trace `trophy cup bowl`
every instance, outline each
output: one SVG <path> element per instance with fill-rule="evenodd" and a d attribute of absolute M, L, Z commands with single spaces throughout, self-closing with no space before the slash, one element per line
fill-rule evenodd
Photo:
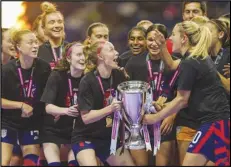
<path fill-rule="evenodd" d="M 146 148 L 144 138 L 142 133 L 141 135 L 141 126 L 142 128 L 141 119 L 142 115 L 143 117 L 144 111 L 143 106 L 145 101 L 146 95 L 147 92 L 149 88 L 149 84 L 145 82 L 141 81 L 127 81 L 118 85 L 118 89 L 121 95 L 123 108 L 122 111 L 122 115 L 124 118 L 128 128 L 129 128 L 127 132 L 124 133 L 129 133 L 130 131 L 130 135 L 126 134 L 125 136 L 128 136 L 126 140 L 125 141 L 125 148 L 130 149 L 142 149 Z"/>

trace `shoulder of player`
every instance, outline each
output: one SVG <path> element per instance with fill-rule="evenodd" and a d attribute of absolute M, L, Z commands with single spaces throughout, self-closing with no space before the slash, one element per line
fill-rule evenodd
<path fill-rule="evenodd" d="M 86 73 L 81 79 L 82 81 L 87 82 L 92 81 L 92 79 L 96 78 L 95 75 L 94 71 L 93 71 Z"/>
<path fill-rule="evenodd" d="M 67 71 L 66 71 L 52 70 L 50 76 L 51 77 L 56 78 L 56 80 L 60 81 L 66 78 L 67 78 Z"/>
<path fill-rule="evenodd" d="M 97 84 L 97 79 L 95 74 L 94 71 L 92 71 L 87 73 L 81 78 L 80 83 L 80 85 L 88 86 L 87 85 L 91 87 L 91 86 L 95 87 L 93 86 Z"/>
<path fill-rule="evenodd" d="M 124 52 L 119 56 L 120 59 L 124 59 L 128 58 L 132 56 L 132 52 L 129 50 Z"/>
<path fill-rule="evenodd" d="M 38 57 L 36 59 L 36 66 L 40 69 L 50 69 L 50 67 L 49 63 L 48 63 L 44 60 Z"/>
<path fill-rule="evenodd" d="M 6 64 L 2 65 L 2 71 L 4 72 L 15 71 L 16 67 L 16 63 L 17 59 L 13 59 L 11 60 Z"/>

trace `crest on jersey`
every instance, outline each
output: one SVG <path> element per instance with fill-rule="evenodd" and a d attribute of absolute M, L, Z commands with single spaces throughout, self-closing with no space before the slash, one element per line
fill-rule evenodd
<path fill-rule="evenodd" d="M 30 97 L 33 98 L 35 97 L 36 90 L 36 86 L 33 82 L 32 84 Z M 24 84 L 25 84 L 26 90 L 26 92 L 28 92 L 29 84 L 29 80 L 26 80 Z"/>
<path fill-rule="evenodd" d="M 112 102 L 114 96 L 115 98 L 115 90 L 113 89 L 110 90 L 109 88 L 105 93 L 104 98 L 104 105 L 105 107 L 111 104 Z"/>
<path fill-rule="evenodd" d="M 2 129 L 1 132 L 1 137 L 4 138 L 7 136 L 7 130 L 6 129 Z"/>

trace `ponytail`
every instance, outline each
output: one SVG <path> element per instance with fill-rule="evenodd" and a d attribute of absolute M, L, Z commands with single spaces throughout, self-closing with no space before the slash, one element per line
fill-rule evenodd
<path fill-rule="evenodd" d="M 201 35 L 200 36 L 198 43 L 193 47 L 192 47 L 190 56 L 189 57 L 197 58 L 202 57 L 200 58 L 205 59 L 209 54 L 209 47 L 210 49 L 212 39 L 210 31 L 207 27 L 203 26 L 199 28 L 199 32 L 197 32 Z"/>
<path fill-rule="evenodd" d="M 96 42 L 92 44 L 88 44 L 84 46 L 84 54 L 86 57 L 86 66 L 85 73 L 90 72 L 96 70 L 98 58 L 98 54 L 100 53 L 104 43 L 106 42 L 102 42 L 98 41 L 100 42 Z"/>
<path fill-rule="evenodd" d="M 203 26 L 200 27 L 199 25 L 192 21 L 185 21 L 183 22 L 178 24 L 181 33 L 186 35 L 188 37 L 190 48 L 190 53 L 191 53 L 189 57 L 198 58 L 202 58 L 202 59 L 206 58 L 209 54 L 209 49 L 211 45 L 212 38 L 210 30 L 207 27 Z"/>
<path fill-rule="evenodd" d="M 94 44 L 90 45 L 92 44 L 88 44 L 84 45 L 84 54 L 86 57 L 86 68 L 84 72 L 85 73 L 87 73 L 95 70 L 97 66 L 97 46 L 95 42 Z"/>

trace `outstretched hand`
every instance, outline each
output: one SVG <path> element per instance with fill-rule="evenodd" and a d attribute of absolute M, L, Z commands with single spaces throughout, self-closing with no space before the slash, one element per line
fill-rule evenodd
<path fill-rule="evenodd" d="M 156 29 L 155 31 L 154 29 L 154 39 L 156 43 L 160 48 L 161 49 L 165 47 L 166 47 L 166 40 L 163 34 Z"/>

